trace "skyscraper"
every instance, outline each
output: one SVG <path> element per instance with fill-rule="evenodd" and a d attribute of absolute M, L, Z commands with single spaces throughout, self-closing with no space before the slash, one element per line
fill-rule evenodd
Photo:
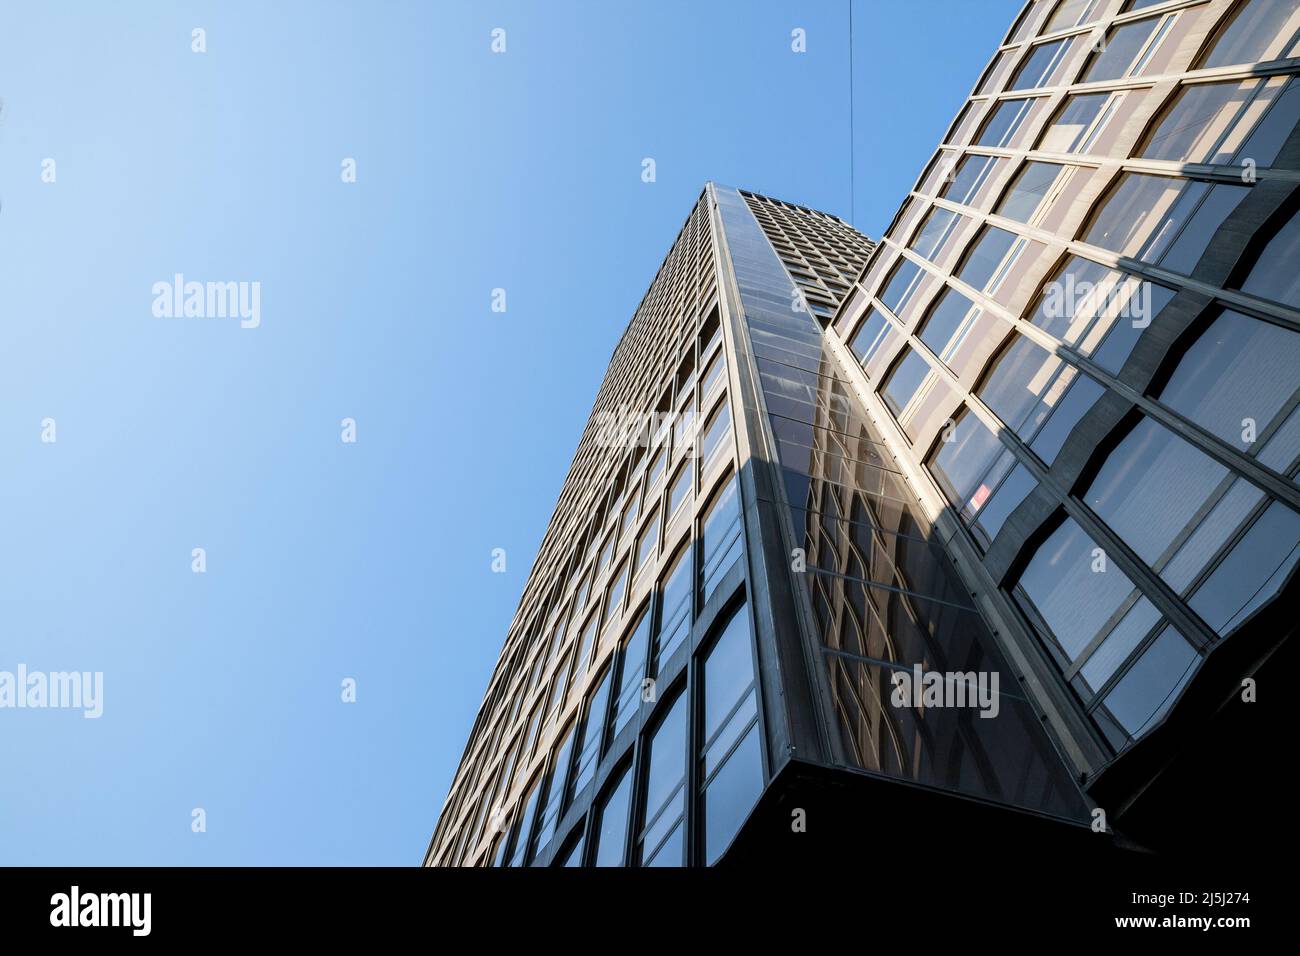
<path fill-rule="evenodd" d="M 1225 807 L 1246 807 L 1272 765 L 1258 727 L 1262 687 L 1283 694 L 1300 546 L 1300 285 L 1296 277 L 1300 169 L 1299 4 L 1296 0 L 1036 0 L 1026 6 L 877 247 L 836 217 L 728 187 L 707 185 L 614 353 L 425 859 L 432 865 L 704 865 L 891 842 L 921 833 L 1013 834 L 1058 846 L 1176 843 L 1203 804 L 1186 799 L 1190 780 Z M 1232 752 L 1247 758 L 1231 777 L 1205 768 Z"/>

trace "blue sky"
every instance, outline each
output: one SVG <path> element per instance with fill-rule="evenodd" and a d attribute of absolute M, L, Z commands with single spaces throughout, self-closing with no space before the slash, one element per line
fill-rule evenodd
<path fill-rule="evenodd" d="M 0 38 L 0 419 L 0 671 L 103 671 L 103 716 L 90 721 L 74 710 L 0 709 L 0 864 L 414 864 L 420 860 L 612 348 L 706 179 L 742 186 L 849 217 L 847 6 L 846 2 L 465 3 L 30 3 L 8 11 Z M 1019 0 L 856 0 L 856 226 L 878 237 L 1019 8 Z M 179 272 L 189 280 L 261 283 L 260 326 L 242 329 L 235 318 L 155 318 L 151 288 Z M 506 548 L 508 573 L 490 573 L 490 552 Z M 490 311 L 491 289 L 507 289 L 507 313 Z M 506 54 L 490 53 L 492 28 L 506 29 Z M 793 28 L 807 30 L 807 53 L 790 52 Z M 339 700 L 343 678 L 357 680 L 356 704 Z M 655 158 L 657 182 L 641 182 L 642 158 Z M 206 549 L 207 572 L 192 573 L 192 549 Z M 356 443 L 341 441 L 341 419 L 356 420 Z M 341 162 L 356 159 L 357 182 L 341 182 Z M 192 809 L 206 811 L 206 833 L 191 832 Z M 206 53 L 191 51 L 193 28 L 205 29 Z M 54 159 L 55 182 L 42 182 L 43 160 Z M 58 440 L 41 441 L 47 417 Z"/>

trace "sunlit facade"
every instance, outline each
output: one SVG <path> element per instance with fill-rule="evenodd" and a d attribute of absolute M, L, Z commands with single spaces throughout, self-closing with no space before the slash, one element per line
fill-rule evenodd
<path fill-rule="evenodd" d="M 1159 847 L 1189 814 L 1184 776 L 1224 734 L 1257 737 L 1231 708 L 1245 682 L 1278 668 L 1293 623 L 1300 542 L 1300 84 L 1300 0 L 1040 0 L 1027 4 L 877 246 L 834 216 L 728 187 L 707 185 L 615 350 L 425 859 L 430 866 L 706 866 L 881 844 L 891 833 L 944 835 L 954 828 L 1016 834 L 1020 842 L 1121 839 Z M 934 697 L 899 695 L 924 674 L 939 675 Z"/>

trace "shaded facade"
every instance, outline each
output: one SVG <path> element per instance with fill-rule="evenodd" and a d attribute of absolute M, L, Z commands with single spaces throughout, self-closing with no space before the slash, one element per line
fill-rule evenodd
<path fill-rule="evenodd" d="M 1149 846 L 1170 842 L 1194 819 L 1186 784 L 1231 780 L 1237 798 L 1214 805 L 1240 831 L 1270 797 L 1278 726 L 1249 722 L 1246 679 L 1285 687 L 1286 639 L 1294 628 L 1294 568 L 1300 556 L 1300 495 L 1295 482 L 1300 444 L 1300 283 L 1300 132 L 1300 5 L 1292 0 L 1183 1 L 1041 0 L 1027 5 L 883 238 L 849 300 L 827 329 L 828 346 L 855 366 L 853 385 L 971 589 L 986 597 L 1002 644 L 1094 804 L 1107 810 L 1110 824 Z M 1242 722 L 1233 742 L 1221 729 Z"/>
<path fill-rule="evenodd" d="M 977 832 L 1053 848 L 1110 845 L 1089 828 L 1100 808 L 1120 841 L 1166 846 L 1197 812 L 1185 796 L 1201 765 L 1233 752 L 1258 772 L 1271 765 L 1256 711 L 1240 699 L 1243 679 L 1284 687 L 1300 539 L 1300 269 L 1300 86 L 1300 5 L 1290 0 L 1038 0 L 1027 5 L 877 247 L 834 216 L 712 183 L 700 197 L 614 353 L 425 859 L 430 865 L 698 865 L 757 861 Z M 932 696 L 898 694 L 923 675 L 935 677 Z M 1260 781 L 1237 772 L 1242 801 Z"/>

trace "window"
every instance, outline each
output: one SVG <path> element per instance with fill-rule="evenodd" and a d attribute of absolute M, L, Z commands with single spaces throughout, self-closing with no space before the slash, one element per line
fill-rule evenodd
<path fill-rule="evenodd" d="M 601 628 L 615 618 L 621 606 L 627 585 L 628 566 L 625 561 L 616 571 L 612 577 L 601 622 Z"/>
<path fill-rule="evenodd" d="M 1079 395 L 1087 410 L 1104 392 L 1100 385 L 1080 374 L 1078 370 L 1017 333 L 991 365 L 986 377 L 976 393 L 1008 427 L 1039 452 L 1050 451 L 1045 459 L 1049 464 L 1059 447 L 1052 449 L 1053 439 L 1044 439 L 1045 447 L 1034 446 L 1035 438 L 1057 414 L 1063 414 L 1066 397 L 1078 386 L 1084 389 Z M 1077 423 L 1079 410 L 1077 401 L 1064 416 L 1065 435 Z"/>
<path fill-rule="evenodd" d="M 1026 127 L 1026 121 L 1033 110 L 1036 100 L 1032 99 L 1012 99 L 998 102 L 983 127 L 976 144 L 980 146 L 1000 148 L 1014 148 L 1017 144 L 1017 136 L 1020 130 Z"/>
<path fill-rule="evenodd" d="M 546 799 L 542 809 L 534 838 L 534 848 L 530 856 L 534 857 L 548 845 L 554 834 L 567 792 L 567 782 L 572 753 L 574 725 L 570 724 L 560 735 L 561 742 L 554 752 L 551 767 Z"/>
<path fill-rule="evenodd" d="M 1013 182 L 995 211 L 999 215 L 1024 223 L 1029 223 L 1035 219 L 1035 213 L 1041 205 L 1064 167 L 1060 164 L 1036 162 L 1026 164 Z"/>
<path fill-rule="evenodd" d="M 612 530 L 605 540 L 597 566 L 598 573 L 604 570 L 609 564 L 613 558 L 615 541 L 615 536 Z"/>
<path fill-rule="evenodd" d="M 1240 164 L 1249 160 L 1262 167 L 1272 166 L 1286 138 L 1300 119 L 1300 86 L 1284 77 L 1251 79 L 1221 83 L 1204 83 L 1185 86 L 1166 110 L 1139 154 L 1148 159 L 1211 164 Z"/>
<path fill-rule="evenodd" d="M 965 218 L 951 211 L 936 207 L 929 213 L 911 246 L 913 250 L 923 257 L 932 261 L 936 260 L 943 248 L 956 230 L 957 224 Z"/>
<path fill-rule="evenodd" d="M 900 417 L 922 383 L 931 372 L 928 362 L 916 351 L 910 348 L 905 350 L 903 357 L 894 367 L 882 385 L 880 393 L 885 402 L 896 417 Z"/>
<path fill-rule="evenodd" d="M 1206 68 L 1256 62 L 1295 56 L 1300 52 L 1300 0 L 1244 0 L 1238 7 L 1202 62 L 1199 68 Z"/>
<path fill-rule="evenodd" d="M 664 470 L 666 457 L 666 449 L 661 447 L 654 453 L 647 471 L 647 494 L 654 489 L 658 481 L 662 476 Z"/>
<path fill-rule="evenodd" d="M 602 749 L 602 735 L 606 725 L 609 694 L 613 673 L 612 668 L 606 670 L 588 701 L 583 729 L 578 739 L 572 781 L 570 785 L 570 800 L 580 794 L 593 778 Z"/>
<path fill-rule="evenodd" d="M 1105 554 L 1072 518 L 1068 518 L 1038 548 L 1020 576 L 1016 596 L 1018 601 L 1036 611 L 1048 629 L 1053 647 L 1066 663 L 1075 662 L 1134 590 L 1130 580 Z"/>
<path fill-rule="evenodd" d="M 688 460 L 681 463 L 674 475 L 670 489 L 668 505 L 668 513 L 670 517 L 675 515 L 679 509 L 690 496 L 692 476 L 691 462 Z"/>
<path fill-rule="evenodd" d="M 658 724 L 649 740 L 645 774 L 642 825 L 639 840 L 639 857 L 643 866 L 682 866 L 685 861 L 684 830 L 687 718 L 686 694 L 682 693 L 676 699 Z"/>
<path fill-rule="evenodd" d="M 654 566 L 655 552 L 658 543 L 659 529 L 659 520 L 657 516 L 642 531 L 637 545 L 636 566 L 636 571 L 638 575 L 645 570 Z"/>
<path fill-rule="evenodd" d="M 701 395 L 706 398 L 711 395 L 713 389 L 722 378 L 722 374 L 726 368 L 722 350 L 718 350 L 707 365 L 701 388 Z"/>
<path fill-rule="evenodd" d="M 1274 500 L 1190 598 L 1189 604 L 1209 626 L 1222 636 L 1230 634 L 1256 610 L 1274 598 L 1285 584 L 1300 557 L 1300 515 Z"/>
<path fill-rule="evenodd" d="M 594 612 L 585 625 L 578 643 L 578 649 L 574 659 L 574 670 L 576 675 L 585 675 L 587 662 L 589 658 L 594 641 L 597 623 Z"/>
<path fill-rule="evenodd" d="M 1093 59 L 1084 75 L 1083 82 L 1095 82 L 1139 75 L 1167 34 L 1174 20 L 1173 16 L 1150 18 L 1117 26 L 1109 31 L 1101 51 Z"/>
<path fill-rule="evenodd" d="M 1087 490 L 1084 500 L 1145 562 L 1152 566 L 1189 525 L 1215 488 L 1228 474 L 1227 469 L 1151 419 L 1144 419 L 1112 451 Z"/>
<path fill-rule="evenodd" d="M 892 324 L 879 312 L 873 308 L 868 310 L 865 317 L 848 344 L 859 361 L 865 366 L 885 343 L 889 342 L 896 333 Z"/>
<path fill-rule="evenodd" d="M 919 266 L 905 258 L 900 258 L 884 288 L 878 295 L 879 300 L 897 317 L 904 309 L 917 287 L 921 274 Z"/>
<path fill-rule="evenodd" d="M 571 868 L 581 867 L 583 862 L 584 841 L 581 824 L 576 833 L 556 856 L 552 866 Z"/>
<path fill-rule="evenodd" d="M 1197 654 L 1183 637 L 1171 627 L 1166 627 L 1160 636 L 1133 664 L 1105 699 L 1105 707 L 1131 737 L 1135 738 L 1152 725 L 1174 701 L 1199 661 Z"/>
<path fill-rule="evenodd" d="M 1068 96 L 1053 122 L 1043 135 L 1037 147 L 1039 151 L 1064 153 L 1088 153 L 1115 112 L 1118 94 L 1106 93 L 1084 93 Z"/>
<path fill-rule="evenodd" d="M 680 408 L 674 427 L 674 434 L 673 443 L 677 453 L 689 456 L 693 454 L 696 435 L 695 430 L 695 415 L 694 396 L 692 395 Z"/>
<path fill-rule="evenodd" d="M 521 804 L 522 809 L 515 825 L 512 838 L 514 850 L 509 857 L 508 867 L 520 867 L 527 864 L 531 847 L 531 837 L 538 801 L 541 778 L 540 773 L 530 784 L 526 796 Z"/>
<path fill-rule="evenodd" d="M 995 173 L 1007 160 L 981 155 L 968 155 L 962 159 L 939 195 L 953 202 L 966 205 L 976 205 L 983 197 L 985 188 L 995 177 Z"/>
<path fill-rule="evenodd" d="M 1084 241 L 1123 255 L 1160 265 L 1173 271 L 1190 274 L 1218 228 L 1249 191 L 1249 187 L 1127 172 L 1096 214 Z"/>
<path fill-rule="evenodd" d="M 747 605 L 740 605 L 704 659 L 702 678 L 702 726 L 700 736 L 700 771 L 705 857 L 706 865 L 713 865 L 730 843 L 762 791 L 764 782 L 752 646 Z"/>
<path fill-rule="evenodd" d="M 995 539 L 1008 517 L 1029 495 L 1037 486 L 1037 481 L 1025 465 L 1017 465 L 990 496 L 977 516 L 976 525 L 986 536 L 990 543 Z"/>
<path fill-rule="evenodd" d="M 657 671 L 689 635 L 692 619 L 691 587 L 692 549 L 689 544 L 679 551 L 671 568 L 664 576 L 659 589 L 658 632 L 656 638 L 654 656 Z"/>
<path fill-rule="evenodd" d="M 1030 54 L 1016 74 L 1008 89 L 1014 91 L 1050 86 L 1052 81 L 1056 77 L 1070 47 L 1070 41 L 1064 39 L 1039 44 L 1030 48 Z"/>
<path fill-rule="evenodd" d="M 1016 258 L 1008 255 L 1014 246 L 1018 252 L 1024 248 L 1023 243 L 1017 244 L 1019 237 L 1012 233 L 994 226 L 986 226 L 968 253 L 957 277 L 978 290 L 989 292 L 996 288 Z"/>
<path fill-rule="evenodd" d="M 632 774 L 626 767 L 617 777 L 617 782 L 611 786 L 600 805 L 593 833 L 595 841 L 593 864 L 598 867 L 619 867 L 624 865 L 631 792 Z"/>
<path fill-rule="evenodd" d="M 1045 286 L 1037 307 L 1028 320 L 1070 345 L 1114 374 L 1119 372 L 1145 329 L 1174 296 L 1174 291 L 1072 255 Z"/>
<path fill-rule="evenodd" d="M 975 414 L 963 410 L 953 426 L 945 430 L 927 464 L 951 504 L 968 520 L 983 507 L 991 491 L 1011 467 L 1015 458 Z"/>
<path fill-rule="evenodd" d="M 643 614 L 625 641 L 618 662 L 617 694 L 611 714 L 609 740 L 614 740 L 636 714 L 641 703 L 642 685 L 645 676 L 648 647 L 649 614 Z"/>
<path fill-rule="evenodd" d="M 1030 442 L 1030 447 L 1049 468 L 1073 429 L 1102 397 L 1106 393 L 1106 389 L 1088 376 L 1078 375 L 1056 404 L 1055 408 Z"/>
<path fill-rule="evenodd" d="M 1300 260 L 1300 214 L 1295 214 L 1273 237 L 1262 251 L 1257 260 L 1241 285 L 1242 291 L 1263 298 L 1300 309 L 1300 271 L 1294 267 Z"/>
<path fill-rule="evenodd" d="M 1300 334 L 1226 308 L 1198 337 L 1182 357 L 1158 396 L 1159 400 L 1238 449 L 1249 449 L 1287 409 L 1297 390 L 1296 370 L 1300 367 Z"/>
<path fill-rule="evenodd" d="M 946 359 L 950 348 L 955 349 L 960 342 L 954 342 L 968 331 L 973 320 L 972 311 L 980 312 L 966 296 L 952 288 L 945 288 L 921 327 L 920 338 L 933 352 Z"/>
<path fill-rule="evenodd" d="M 736 476 L 732 474 L 721 487 L 708 507 L 703 521 L 701 537 L 701 582 L 702 590 L 701 603 L 706 602 L 724 575 L 741 553 L 741 524 L 739 500 Z"/>
<path fill-rule="evenodd" d="M 1102 0 L 1062 0 L 1053 13 L 1042 32 L 1046 34 L 1084 24 L 1093 20 Z"/>
<path fill-rule="evenodd" d="M 620 540 L 626 541 L 631 531 L 639 512 L 639 486 L 634 486 L 629 493 L 629 501 L 627 507 L 623 513 L 620 530 Z"/>
<path fill-rule="evenodd" d="M 976 95 L 983 95 L 997 90 L 1006 73 L 1011 61 L 1014 57 L 1015 51 L 1003 51 L 996 56 L 992 64 L 986 72 L 976 91 Z"/>
<path fill-rule="evenodd" d="M 713 414 L 706 428 L 701 449 L 702 459 L 706 468 L 712 463 L 716 455 L 726 450 L 727 446 L 725 439 L 730 436 L 730 417 L 728 404 L 724 401 Z"/>

